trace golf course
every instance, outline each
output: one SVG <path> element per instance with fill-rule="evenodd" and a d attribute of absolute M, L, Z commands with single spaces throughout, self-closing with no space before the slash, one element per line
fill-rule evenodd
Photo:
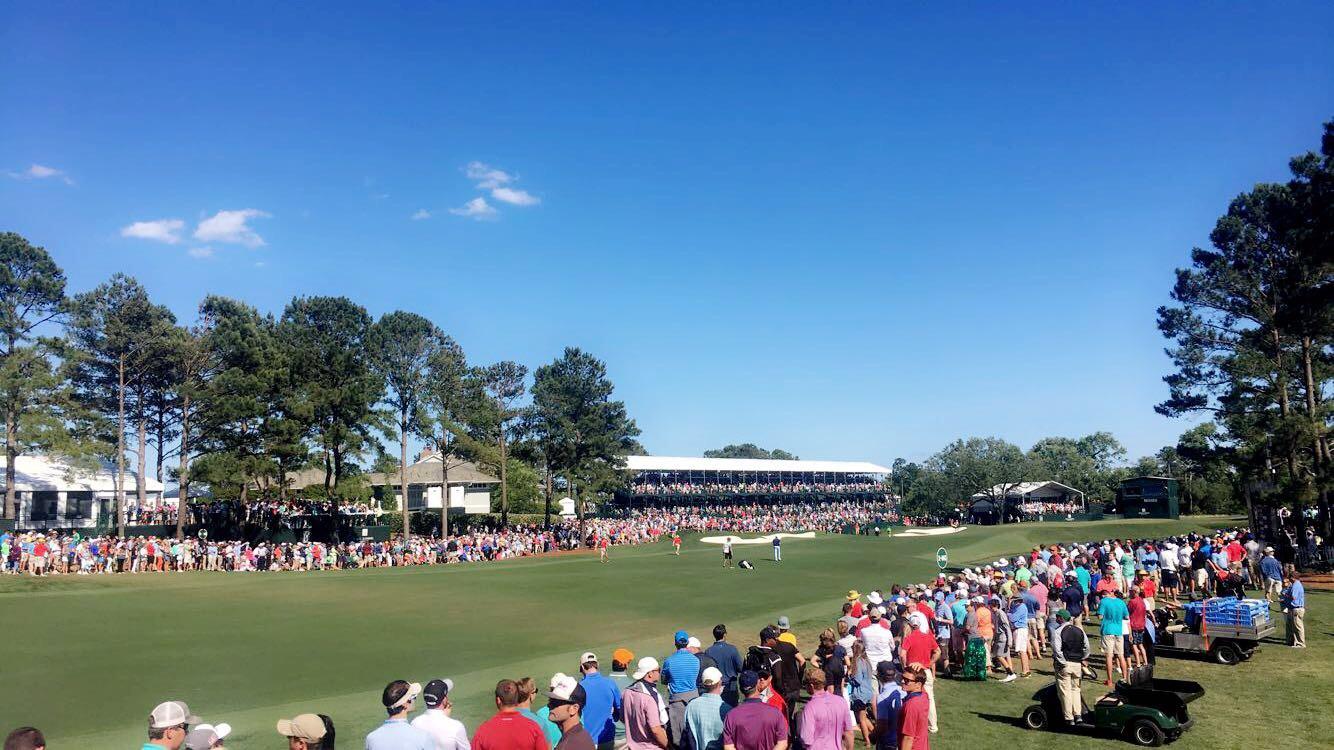
<path fill-rule="evenodd" d="M 946 547 L 951 568 L 1020 553 L 1035 544 L 1112 537 L 1149 537 L 1236 524 L 1233 519 L 1206 517 L 1173 521 L 1118 521 L 975 527 L 943 536 L 825 536 L 784 540 L 784 563 L 772 564 L 765 546 L 737 546 L 737 557 L 752 559 L 756 570 L 722 569 L 720 548 L 687 536 L 681 557 L 672 556 L 669 544 L 611 548 L 611 562 L 600 565 L 595 554 L 569 553 L 494 563 L 302 573 L 202 573 L 2 578 L 0 587 L 5 633 L 0 652 L 0 726 L 36 725 L 55 749 L 129 748 L 143 741 L 146 715 L 159 700 L 182 699 L 207 722 L 229 722 L 234 728 L 228 748 L 282 747 L 274 721 L 303 712 L 326 713 L 335 719 L 340 747 L 355 748 L 380 720 L 379 693 L 390 679 L 453 678 L 455 714 L 472 730 L 492 712 L 490 693 L 498 678 L 532 676 L 543 686 L 555 671 L 574 672 L 579 652 L 593 649 L 608 664 L 616 646 L 660 658 L 669 652 L 671 633 L 681 627 L 708 643 L 713 624 L 727 623 L 731 641 L 744 650 L 761 626 L 787 614 L 807 654 L 814 650 L 815 635 L 836 617 L 844 592 L 926 580 L 935 573 L 937 547 Z M 1188 660 L 1159 659 L 1160 675 L 1200 681 L 1208 693 L 1191 706 L 1196 722 L 1176 746 L 1208 748 L 1334 747 L 1334 659 L 1334 594 L 1308 590 L 1307 651 L 1267 643 L 1253 659 L 1232 668 Z M 931 741 L 936 748 L 1127 746 L 1116 740 L 1076 740 L 1057 734 L 1027 732 L 1015 722 L 1033 692 L 1050 680 L 1050 661 L 1037 661 L 1033 678 L 1008 684 L 941 681 L 937 688 L 941 730 Z M 1086 698 L 1092 703 L 1101 686 L 1085 683 Z"/>

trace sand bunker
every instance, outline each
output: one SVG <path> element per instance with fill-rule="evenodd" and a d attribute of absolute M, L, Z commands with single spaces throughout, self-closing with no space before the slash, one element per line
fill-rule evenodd
<path fill-rule="evenodd" d="M 727 539 L 731 539 L 734 545 L 771 545 L 774 537 L 784 538 L 811 539 L 815 537 L 815 532 L 806 532 L 802 533 L 785 533 L 773 534 L 749 539 L 736 535 L 703 537 L 699 541 L 710 544 L 724 544 Z"/>
<path fill-rule="evenodd" d="M 927 528 L 910 527 L 904 530 L 895 532 L 892 536 L 898 536 L 917 537 L 947 535 L 960 532 L 968 527 L 949 527 Z"/>

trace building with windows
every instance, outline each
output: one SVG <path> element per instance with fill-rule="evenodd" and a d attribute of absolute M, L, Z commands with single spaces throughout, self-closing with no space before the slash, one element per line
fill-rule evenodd
<path fill-rule="evenodd" d="M 116 472 L 114 465 L 104 464 L 95 469 L 86 469 L 54 457 L 21 455 L 15 461 L 15 502 L 8 515 L 19 529 L 91 528 L 114 523 Z M 162 483 L 150 477 L 144 480 L 145 510 L 155 510 L 161 506 L 164 488 Z M 123 474 L 127 508 L 138 508 L 138 476 L 127 469 Z M 4 486 L 6 459 L 0 455 L 0 491 Z"/>
<path fill-rule="evenodd" d="M 628 490 L 616 493 L 616 504 L 629 507 L 710 504 L 722 502 L 754 503 L 775 502 L 826 502 L 840 500 L 887 502 L 892 500 L 886 482 L 892 470 L 869 462 L 800 460 L 713 458 L 650 456 L 627 456 L 626 467 L 632 474 Z"/>
<path fill-rule="evenodd" d="M 1179 483 L 1177 479 L 1167 477 L 1143 476 L 1126 479 L 1122 481 L 1119 488 L 1117 510 L 1126 518 L 1169 518 L 1174 519 L 1179 517 Z"/>
<path fill-rule="evenodd" d="M 449 471 L 448 506 L 450 515 L 490 513 L 491 488 L 500 483 L 498 479 L 484 472 L 473 463 L 450 455 L 448 467 Z M 443 488 L 442 456 L 427 449 L 417 462 L 410 464 L 405 471 L 408 488 L 408 507 L 410 511 L 438 510 L 444 505 L 446 494 Z M 363 476 L 377 500 L 387 496 L 395 499 L 395 507 L 402 508 L 402 502 L 399 472 L 378 473 L 372 472 Z M 312 468 L 289 474 L 289 486 L 293 489 L 322 486 L 324 482 L 324 469 Z"/>

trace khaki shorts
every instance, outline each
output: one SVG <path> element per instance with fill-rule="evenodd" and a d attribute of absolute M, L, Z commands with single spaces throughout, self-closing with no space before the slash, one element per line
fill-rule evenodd
<path fill-rule="evenodd" d="M 1028 649 L 1029 635 L 1029 627 L 1023 627 L 1021 628 L 1015 628 L 1013 632 L 1013 649 L 1015 653 L 1023 653 Z"/>
<path fill-rule="evenodd" d="M 1105 656 L 1124 656 L 1124 643 L 1123 636 L 1119 635 L 1102 635 L 1102 650 Z"/>

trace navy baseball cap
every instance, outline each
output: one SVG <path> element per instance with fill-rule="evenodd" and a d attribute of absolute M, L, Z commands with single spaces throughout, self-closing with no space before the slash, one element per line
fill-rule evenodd
<path fill-rule="evenodd" d="M 760 678 L 756 672 L 751 670 L 746 670 L 741 672 L 738 678 L 740 689 L 744 692 L 752 691 L 757 685 Z"/>

